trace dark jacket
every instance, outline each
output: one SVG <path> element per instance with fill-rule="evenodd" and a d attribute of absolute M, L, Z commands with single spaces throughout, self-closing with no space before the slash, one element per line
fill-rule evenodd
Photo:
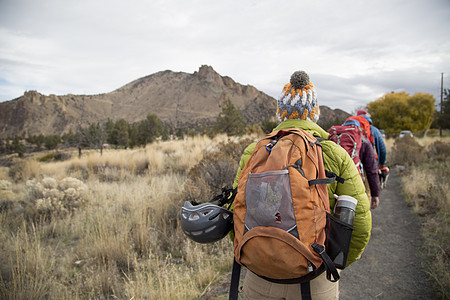
<path fill-rule="evenodd" d="M 363 138 L 361 149 L 359 153 L 360 160 L 363 166 L 367 179 L 370 188 L 371 196 L 374 197 L 378 197 L 380 193 L 379 179 L 378 174 L 378 166 L 377 161 L 374 150 L 370 142 L 365 138 Z"/>

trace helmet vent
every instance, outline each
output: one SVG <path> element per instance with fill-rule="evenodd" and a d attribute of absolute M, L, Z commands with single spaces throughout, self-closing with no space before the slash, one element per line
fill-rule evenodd
<path fill-rule="evenodd" d="M 216 228 L 216 225 L 215 225 L 213 226 L 212 226 L 206 229 L 205 232 L 206 233 L 208 233 L 212 231 Z"/>
<path fill-rule="evenodd" d="M 194 221 L 200 219 L 200 216 L 196 213 L 192 213 L 193 214 L 190 214 L 188 219 L 190 220 L 188 221 Z"/>

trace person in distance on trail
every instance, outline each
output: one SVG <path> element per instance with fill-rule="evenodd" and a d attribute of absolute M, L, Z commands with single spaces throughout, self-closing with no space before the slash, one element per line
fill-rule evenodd
<path fill-rule="evenodd" d="M 371 197 L 371 208 L 373 209 L 377 208 L 380 202 L 379 197 L 380 193 L 380 189 L 378 173 L 378 167 L 376 158 L 374 150 L 369 140 L 362 134 L 362 141 L 361 148 L 359 152 L 359 158 L 363 168 L 367 181 L 368 185 L 368 189 Z M 359 121 L 352 119 L 348 119 L 343 125 L 354 125 L 360 127 Z"/>
<path fill-rule="evenodd" d="M 385 167 L 386 163 L 387 155 L 386 146 L 383 138 L 381 133 L 378 128 L 374 126 L 370 115 L 367 111 L 363 110 L 359 110 L 358 112 L 357 110 L 357 115 L 361 115 L 362 116 L 371 124 L 370 127 L 372 135 L 373 135 L 374 143 L 375 150 L 378 156 L 378 165 L 379 169 L 383 169 Z"/>
<path fill-rule="evenodd" d="M 333 211 L 335 204 L 334 194 L 341 195 L 348 195 L 358 200 L 353 226 L 354 226 L 347 262 L 347 266 L 358 260 L 369 241 L 372 223 L 372 219 L 369 200 L 365 190 L 364 184 L 352 159 L 344 149 L 333 142 L 326 140 L 329 134 L 317 124 L 320 112 L 315 89 L 309 79 L 309 75 L 302 70 L 291 74 L 290 83 L 286 84 L 277 102 L 277 110 L 276 115 L 280 123 L 274 130 L 293 128 L 299 128 L 325 140 L 321 142 L 325 168 L 330 171 L 345 179 L 344 184 L 336 183 L 327 185 L 331 211 Z M 298 299 L 301 294 L 300 284 L 283 284 L 273 283 L 259 277 L 248 270 L 244 283 L 243 292 L 248 299 Z M 327 281 L 325 272 L 310 282 L 312 299 L 339 299 L 339 283 Z M 249 159 L 256 145 L 252 143 L 244 151 L 241 158 L 233 187 L 236 188 L 242 170 Z M 308 94 L 307 99 L 299 100 L 297 89 L 303 89 L 304 94 Z"/>

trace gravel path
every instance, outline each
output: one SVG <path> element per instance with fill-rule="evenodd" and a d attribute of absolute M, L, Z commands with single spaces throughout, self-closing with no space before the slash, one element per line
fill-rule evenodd
<path fill-rule="evenodd" d="M 409 299 L 436 299 L 432 293 L 431 283 L 422 267 L 419 251 L 421 246 L 420 227 L 417 217 L 412 214 L 411 210 L 402 198 L 400 178 L 396 175 L 395 170 L 392 170 L 385 190 L 383 190 L 380 199 L 381 203 L 379 207 L 373 211 L 373 223 L 371 239 L 361 259 L 342 271 L 340 283 L 340 300 L 367 299 L 390 299 L 394 300 Z M 226 274 L 219 282 L 209 287 L 206 293 L 198 300 L 221 299 L 227 299 L 230 274 Z"/>
<path fill-rule="evenodd" d="M 344 300 L 357 299 L 434 299 L 430 280 L 422 267 L 419 250 L 421 246 L 420 225 L 417 217 L 413 215 L 411 209 L 406 204 L 402 196 L 400 179 L 393 170 L 388 180 L 386 189 L 382 191 L 380 199 L 381 205 L 373 211 L 372 237 L 361 259 L 353 264 L 347 269 L 343 270 L 340 282 L 341 286 L 340 299 Z"/>

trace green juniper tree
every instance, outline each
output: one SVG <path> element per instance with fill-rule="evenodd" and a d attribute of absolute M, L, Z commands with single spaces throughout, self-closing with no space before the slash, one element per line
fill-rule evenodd
<path fill-rule="evenodd" d="M 25 146 L 22 143 L 20 138 L 16 136 L 13 141 L 13 151 L 18 154 L 19 157 L 23 157 L 24 153 L 25 155 L 26 150 Z"/>
<path fill-rule="evenodd" d="M 444 97 L 442 105 L 442 111 L 437 113 L 437 124 L 440 128 L 445 129 L 450 129 L 450 90 L 445 88 L 444 93 Z"/>
<path fill-rule="evenodd" d="M 237 135 L 243 135 L 245 131 L 246 124 L 240 112 L 233 104 L 229 98 L 227 98 L 224 105 L 223 104 L 222 110 L 217 117 L 217 121 L 212 130 L 216 133 L 225 133 L 230 136 Z"/>

